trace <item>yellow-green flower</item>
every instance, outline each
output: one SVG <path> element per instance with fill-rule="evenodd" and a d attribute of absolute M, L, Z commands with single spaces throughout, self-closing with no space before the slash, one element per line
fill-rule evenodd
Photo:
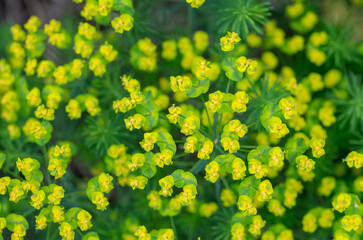
<path fill-rule="evenodd" d="M 199 8 L 205 1 L 206 0 L 187 0 L 185 1 L 191 5 L 191 7 L 195 8 Z"/>
<path fill-rule="evenodd" d="M 340 193 L 339 195 L 333 198 L 333 200 L 332 204 L 335 210 L 339 211 L 341 213 L 347 209 L 351 204 L 352 199 L 350 195 L 345 193 Z"/>
<path fill-rule="evenodd" d="M 363 166 L 363 155 L 362 153 L 358 153 L 355 151 L 353 151 L 349 153 L 345 159 L 343 159 L 343 162 L 346 162 L 349 168 L 350 166 L 350 168 L 354 167 L 358 169 Z"/>
<path fill-rule="evenodd" d="M 111 22 L 112 27 L 114 28 L 116 32 L 121 33 L 122 33 L 125 31 L 129 31 L 132 29 L 134 20 L 132 16 L 128 14 L 122 14 L 118 17 L 114 18 Z"/>
<path fill-rule="evenodd" d="M 167 176 L 159 180 L 159 184 L 161 188 L 161 190 L 159 192 L 160 195 L 165 196 L 171 196 L 173 192 L 172 186 L 173 188 L 174 184 L 174 178 L 170 175 Z"/>
<path fill-rule="evenodd" d="M 285 119 L 289 119 L 293 118 L 296 114 L 297 113 L 296 109 L 296 105 L 295 100 L 294 98 L 290 96 L 291 97 L 283 98 L 279 101 L 279 107 L 281 110 L 285 118 Z"/>
<path fill-rule="evenodd" d="M 233 32 L 227 32 L 227 33 L 224 37 L 220 38 L 220 44 L 222 51 L 230 51 L 234 49 L 235 44 L 239 42 L 241 39 L 238 35 L 237 33 Z"/>
<path fill-rule="evenodd" d="M 236 59 L 236 62 L 237 70 L 242 73 L 247 71 L 247 74 L 251 75 L 252 74 L 256 72 L 257 68 L 257 62 L 251 59 L 247 59 L 247 58 L 243 56 Z"/>
<path fill-rule="evenodd" d="M 213 183 L 217 181 L 219 177 L 219 172 L 220 168 L 219 164 L 215 161 L 211 161 L 210 163 L 206 165 L 205 169 L 206 173 L 205 179 Z"/>
<path fill-rule="evenodd" d="M 257 214 L 257 210 L 255 205 L 253 204 L 252 200 L 249 196 L 245 195 L 240 195 L 238 199 L 238 203 L 237 203 L 239 210 L 243 211 L 246 215 L 255 215 Z"/>
<path fill-rule="evenodd" d="M 296 160 L 297 168 L 298 168 L 305 171 L 309 172 L 313 169 L 315 168 L 315 161 L 311 159 L 310 159 L 305 155 L 301 155 L 297 157 L 296 156 Z"/>
<path fill-rule="evenodd" d="M 345 215 L 341 220 L 342 228 L 349 232 L 353 230 L 353 231 L 357 231 L 360 227 L 362 224 L 362 216 L 358 215 L 359 214 L 355 214 L 353 215 Z"/>
<path fill-rule="evenodd" d="M 271 182 L 268 180 L 264 180 L 259 184 L 258 191 L 258 200 L 261 201 L 269 201 L 272 197 L 273 192 L 274 192 Z"/>
<path fill-rule="evenodd" d="M 313 214 L 309 213 L 305 215 L 304 216 L 302 221 L 303 227 L 303 231 L 310 233 L 312 233 L 316 231 L 317 227 L 317 220 L 315 216 Z"/>

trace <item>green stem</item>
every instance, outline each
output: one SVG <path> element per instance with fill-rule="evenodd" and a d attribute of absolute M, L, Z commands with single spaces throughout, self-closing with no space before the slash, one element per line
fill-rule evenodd
<path fill-rule="evenodd" d="M 49 160 L 47 155 L 47 151 L 45 143 L 43 146 L 43 150 L 42 148 L 44 157 L 45 168 L 46 176 L 48 184 L 49 185 L 51 184 L 51 180 L 50 175 L 48 170 Z"/>
<path fill-rule="evenodd" d="M 29 209 L 27 212 L 26 211 L 23 215 L 23 217 L 26 217 L 35 211 L 37 210 L 34 208 Z"/>
<path fill-rule="evenodd" d="M 169 122 L 169 119 L 164 115 L 166 114 L 159 113 L 159 117 L 160 117 L 165 120 Z"/>
<path fill-rule="evenodd" d="M 176 240 L 177 240 L 177 234 L 175 225 L 173 217 L 170 217 L 170 222 L 174 233 L 175 239 Z"/>
<path fill-rule="evenodd" d="M 188 236 L 188 240 L 192 240 L 193 239 L 194 227 L 194 226 L 190 228 Z"/>
<path fill-rule="evenodd" d="M 94 206 L 91 202 L 75 200 L 70 198 L 65 199 L 64 197 L 64 202 L 62 199 L 62 203 L 65 205 L 72 207 L 80 207 L 86 209 L 90 209 L 94 208 Z"/>
<path fill-rule="evenodd" d="M 185 141 L 181 140 L 174 140 L 175 143 L 185 143 Z"/>
<path fill-rule="evenodd" d="M 222 155 L 226 153 L 225 152 L 222 148 L 223 147 L 218 146 L 220 145 L 215 145 L 216 148 Z"/>
<path fill-rule="evenodd" d="M 203 107 L 205 108 L 209 124 L 210 127 L 212 127 L 212 125 L 208 110 L 205 105 L 205 101 L 203 95 L 200 95 L 203 103 Z"/>
<path fill-rule="evenodd" d="M 210 138 L 211 140 L 211 137 L 206 133 L 200 130 L 199 129 L 199 133 L 200 133 L 206 137 Z"/>
<path fill-rule="evenodd" d="M 218 131 L 217 138 L 219 138 L 219 132 L 221 132 L 223 128 L 222 122 L 222 118 L 223 114 L 222 112 L 219 117 L 218 124 L 220 125 L 217 127 Z M 229 93 L 230 83 L 231 82 L 229 78 L 228 80 L 225 93 L 227 94 Z"/>
<path fill-rule="evenodd" d="M 76 230 L 79 234 L 82 238 L 83 237 L 83 233 L 81 232 L 79 228 L 76 228 Z"/>
<path fill-rule="evenodd" d="M 248 125 L 247 124 L 247 128 L 249 128 L 259 123 L 257 122 L 259 121 L 255 121 L 255 122 Z"/>
<path fill-rule="evenodd" d="M 53 224 L 49 223 L 47 228 L 47 232 L 46 239 L 48 240 L 52 239 L 50 237 L 51 230 L 50 232 L 51 226 Z"/>
<path fill-rule="evenodd" d="M 226 95 L 229 91 L 230 85 L 230 79 L 228 79 L 228 81 L 226 89 Z"/>
<path fill-rule="evenodd" d="M 68 197 L 81 195 L 85 195 L 85 191 L 83 190 L 78 190 L 80 191 L 76 191 L 70 192 L 65 194 L 65 197 Z"/>
<path fill-rule="evenodd" d="M 107 87 L 114 96 L 115 98 L 120 99 L 122 98 L 122 96 L 121 92 L 117 91 L 117 90 L 114 86 L 114 84 L 110 82 L 111 79 L 110 78 L 106 78 L 104 82 L 106 87 Z"/>
<path fill-rule="evenodd" d="M 217 136 L 217 140 L 219 137 L 220 133 L 223 129 L 222 120 L 223 113 L 221 113 L 219 117 L 218 124 L 219 124 L 218 129 L 219 130 Z"/>
<path fill-rule="evenodd" d="M 25 179 L 20 176 L 18 176 L 11 171 L 7 169 L 3 168 L 5 169 L 2 169 L 3 171 L 7 173 L 20 180 L 24 180 Z"/>
<path fill-rule="evenodd" d="M 188 153 L 183 153 L 179 154 L 173 157 L 173 159 L 176 159 L 190 154 Z"/>
<path fill-rule="evenodd" d="M 180 167 L 189 167 L 194 165 L 193 162 L 175 162 L 174 161 L 173 166 Z"/>
<path fill-rule="evenodd" d="M 257 148 L 257 146 L 249 145 L 240 145 L 240 148 L 249 149 L 253 149 Z"/>
<path fill-rule="evenodd" d="M 250 151 L 251 150 L 244 149 L 240 149 L 237 151 L 242 152 L 249 153 Z"/>
<path fill-rule="evenodd" d="M 229 185 L 225 178 L 222 176 L 220 176 L 220 178 L 223 184 L 226 188 L 230 189 Z"/>
<path fill-rule="evenodd" d="M 188 171 L 194 174 L 196 174 L 200 171 L 198 169 L 196 172 L 196 169 L 203 165 L 205 166 L 206 165 L 208 161 L 203 159 L 201 159 L 193 165 L 193 167 Z"/>

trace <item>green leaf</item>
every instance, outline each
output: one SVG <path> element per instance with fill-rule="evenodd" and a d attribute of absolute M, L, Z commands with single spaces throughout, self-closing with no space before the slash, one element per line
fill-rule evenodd
<path fill-rule="evenodd" d="M 99 191 L 99 189 L 98 176 L 94 177 L 92 179 L 88 181 L 87 190 L 86 188 L 86 193 L 89 199 L 91 200 L 92 198 L 92 194 L 97 191 Z"/>
<path fill-rule="evenodd" d="M 240 37 L 246 40 L 249 33 L 252 29 L 258 33 L 262 34 L 262 26 L 265 25 L 268 20 L 267 16 L 271 15 L 270 11 L 271 7 L 269 1 L 245 0 L 234 0 L 232 1 L 220 1 L 222 5 L 215 5 L 219 7 L 216 10 L 216 21 L 215 23 L 217 28 L 221 34 L 227 31 L 232 31 L 238 33 Z"/>
<path fill-rule="evenodd" d="M 150 164 L 146 163 L 141 167 L 140 168 L 140 169 L 142 173 L 145 177 L 149 179 L 153 177 L 156 174 L 157 170 L 155 165 L 154 164 Z"/>
<path fill-rule="evenodd" d="M 145 153 L 145 162 L 143 166 L 141 167 L 140 168 L 141 173 L 147 178 L 149 179 L 153 177 L 156 174 L 157 170 L 156 166 L 153 162 L 152 159 L 154 155 L 154 153 L 150 152 Z"/>
<path fill-rule="evenodd" d="M 97 239 L 99 239 L 99 235 L 95 232 L 90 232 L 88 233 L 82 237 L 82 240 Z"/>
<path fill-rule="evenodd" d="M 65 220 L 63 221 L 70 223 L 73 231 L 75 229 L 77 228 L 77 224 L 78 220 L 77 219 L 77 214 L 83 209 L 79 208 L 75 207 L 76 208 L 72 208 L 68 210 L 65 214 Z"/>
<path fill-rule="evenodd" d="M 158 238 L 158 230 L 152 230 L 150 233 L 150 234 L 152 238 L 150 239 L 155 240 Z"/>
<path fill-rule="evenodd" d="M 158 123 L 159 115 L 159 108 L 156 104 L 151 101 L 144 101 L 143 104 L 140 104 L 136 106 L 136 110 L 137 112 L 145 117 L 145 125 L 150 128 L 153 128 Z"/>
<path fill-rule="evenodd" d="M 273 103 L 269 103 L 271 104 L 267 104 L 264 108 L 262 114 L 260 118 L 261 123 L 266 130 L 269 131 L 268 128 L 268 121 L 274 116 L 278 116 L 278 113 L 281 111 L 278 109 L 278 105 Z"/>
<path fill-rule="evenodd" d="M 310 146 L 307 146 L 303 138 L 290 138 L 285 145 L 286 158 L 288 159 L 290 163 L 294 163 L 295 160 L 297 156 L 304 154 L 305 152 L 309 147 Z"/>
<path fill-rule="evenodd" d="M 13 214 L 14 213 L 10 214 L 6 217 L 6 221 L 7 227 L 9 230 L 13 232 L 16 225 L 22 224 L 25 228 L 26 229 L 30 228 L 29 227 L 27 220 L 22 216 L 21 215 Z"/>
<path fill-rule="evenodd" d="M 49 205 L 46 207 L 44 207 L 40 210 L 40 214 L 45 216 L 47 220 L 47 222 L 52 222 L 53 220 L 53 215 L 51 211 L 53 209 L 51 209 L 53 205 Z M 42 186 L 42 190 L 46 192 L 46 194 L 49 194 L 49 187 L 47 186 L 43 187 Z M 46 189 L 47 187 L 48 189 L 48 190 Z"/>
<path fill-rule="evenodd" d="M 176 145 L 173 139 L 171 134 L 167 132 L 159 132 L 158 136 L 157 145 L 159 146 L 160 150 L 161 151 L 165 149 L 168 149 L 172 151 L 174 155 L 176 152 Z"/>
<path fill-rule="evenodd" d="M 252 150 L 249 152 L 247 158 L 249 162 L 251 159 L 255 159 L 260 161 L 261 162 L 265 164 L 267 164 L 269 160 L 269 152 L 271 148 L 272 147 L 270 147 L 266 145 L 262 144 L 257 147 L 257 148 Z"/>
<path fill-rule="evenodd" d="M 117 11 L 120 11 L 121 14 L 128 13 L 126 14 L 134 15 L 135 12 L 133 6 L 132 0 L 114 0 L 113 9 Z"/>
<path fill-rule="evenodd" d="M 206 93 L 209 89 L 210 84 L 210 80 L 208 78 L 206 79 L 200 80 L 196 77 L 194 77 L 192 81 L 193 84 L 192 85 L 191 90 L 190 88 L 187 92 L 187 96 L 191 98 L 195 98 L 199 96 L 204 93 Z"/>
<path fill-rule="evenodd" d="M 231 109 L 231 104 L 233 100 L 234 96 L 233 94 L 229 93 L 228 93 L 224 96 L 221 108 L 218 111 L 218 113 L 221 114 L 228 112 L 234 113 L 232 112 L 234 112 L 232 108 Z"/>
<path fill-rule="evenodd" d="M 232 171 L 233 170 L 231 165 L 232 161 L 236 158 L 233 154 L 227 154 L 225 155 L 219 155 L 213 160 L 216 161 L 220 166 L 220 171 L 222 172 L 226 172 L 231 173 Z"/>
<path fill-rule="evenodd" d="M 105 16 L 102 16 L 98 14 L 99 15 L 97 15 L 94 17 L 96 22 L 101 25 L 105 25 L 109 24 L 110 20 L 110 16 L 109 15 Z"/>
<path fill-rule="evenodd" d="M 26 180 L 30 181 L 33 180 L 38 181 L 36 182 L 42 183 L 44 177 L 42 172 L 38 169 L 37 170 L 33 170 L 33 172 L 29 175 L 27 175 L 25 176 Z"/>
<path fill-rule="evenodd" d="M 243 73 L 239 72 L 235 67 L 235 63 L 234 65 L 236 59 L 234 58 L 225 58 L 222 62 L 222 68 L 225 72 L 226 77 L 233 81 L 241 81 L 243 77 Z"/>
<path fill-rule="evenodd" d="M 196 186 L 197 186 L 197 181 L 195 177 L 192 173 L 188 172 L 184 172 L 183 170 L 179 169 L 178 169 L 171 174 L 174 179 L 174 183 L 176 187 L 181 188 L 185 186 L 185 185 L 192 184 Z"/>
<path fill-rule="evenodd" d="M 261 181 L 261 179 L 256 179 L 255 176 L 250 176 L 248 177 L 242 181 L 238 188 L 239 194 L 240 195 L 246 195 L 252 198 L 255 196 L 258 189 L 258 187 Z"/>
<path fill-rule="evenodd" d="M 252 217 L 254 216 L 245 215 L 244 213 L 240 212 L 239 212 L 234 215 L 233 216 L 231 220 L 232 223 L 238 223 L 236 222 L 243 224 L 241 225 L 247 226 L 251 224 L 252 222 Z"/>
<path fill-rule="evenodd" d="M 1 169 L 3 165 L 6 160 L 6 154 L 2 152 L 0 152 L 0 169 Z"/>
<path fill-rule="evenodd" d="M 350 206 L 345 210 L 345 214 L 348 215 L 352 215 L 357 214 L 361 216 L 363 215 L 363 203 L 362 205 L 360 199 L 357 195 L 353 194 L 351 194 L 349 195 L 353 198 L 352 199 Z"/>
<path fill-rule="evenodd" d="M 169 201 L 167 200 L 163 200 L 162 202 L 162 206 L 160 210 L 159 211 L 160 215 L 164 217 L 172 217 L 178 215 L 180 213 L 181 209 L 172 209 L 169 204 Z M 157 239 L 159 238 L 155 238 L 155 240 Z M 154 239 L 153 237 L 152 239 Z"/>

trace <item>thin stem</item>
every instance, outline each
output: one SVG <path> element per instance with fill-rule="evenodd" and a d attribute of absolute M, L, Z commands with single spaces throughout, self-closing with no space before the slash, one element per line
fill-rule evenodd
<path fill-rule="evenodd" d="M 219 145 L 215 145 L 216 148 L 222 155 L 226 153 L 225 152 Z"/>
<path fill-rule="evenodd" d="M 3 171 L 7 173 L 20 180 L 24 180 L 25 179 L 20 176 L 18 176 L 11 171 L 7 169 L 3 168 L 5 169 L 2 169 Z"/>
<path fill-rule="evenodd" d="M 80 195 L 85 195 L 85 191 L 83 190 L 78 190 L 80 191 L 76 191 L 70 192 L 65 194 L 65 197 L 68 197 Z"/>
<path fill-rule="evenodd" d="M 210 128 L 212 125 L 211 121 L 208 110 L 205 106 L 205 101 L 203 95 L 200 95 L 203 103 L 203 107 L 205 108 L 208 120 Z"/>
<path fill-rule="evenodd" d="M 258 122 L 259 121 L 255 121 L 254 123 L 247 125 L 247 128 L 249 128 L 257 124 Z"/>
<path fill-rule="evenodd" d="M 31 208 L 31 209 L 24 213 L 23 216 L 24 217 L 26 217 L 35 211 L 37 210 L 35 208 Z"/>
<path fill-rule="evenodd" d="M 251 150 L 244 149 L 240 149 L 237 151 L 242 152 L 249 153 L 250 151 Z"/>
<path fill-rule="evenodd" d="M 173 159 L 176 159 L 190 154 L 188 153 L 183 153 L 179 154 L 173 157 Z"/>
<path fill-rule="evenodd" d="M 225 178 L 222 176 L 220 176 L 220 178 L 223 184 L 226 188 L 230 189 L 229 185 Z"/>
<path fill-rule="evenodd" d="M 106 78 L 105 82 L 104 80 L 105 85 L 110 91 L 113 95 L 115 97 L 118 99 L 121 99 L 122 98 L 122 94 L 118 91 L 117 90 L 114 86 L 114 84 L 110 82 L 111 79 L 110 78 Z M 141 104 L 140 106 L 142 106 Z"/>
<path fill-rule="evenodd" d="M 170 217 L 170 223 L 172 227 L 174 233 L 175 239 L 176 240 L 177 240 L 177 234 L 175 225 L 173 217 Z"/>
<path fill-rule="evenodd" d="M 217 136 L 218 139 L 219 137 L 219 132 L 221 132 L 223 127 L 222 123 L 222 119 L 223 113 L 221 113 L 219 117 L 218 124 L 220 125 L 216 128 L 219 130 Z M 227 94 L 229 93 L 230 83 L 231 82 L 229 78 L 228 80 L 225 93 Z"/>
<path fill-rule="evenodd" d="M 240 145 L 240 148 L 249 149 L 253 149 L 257 148 L 257 146 L 249 145 Z"/>
<path fill-rule="evenodd" d="M 218 116 L 219 116 L 217 112 L 214 114 L 213 132 L 213 138 L 216 139 L 217 137 L 217 132 L 218 132 L 217 130 L 219 121 L 218 120 Z"/>
<path fill-rule="evenodd" d="M 50 230 L 52 225 L 53 224 L 49 223 L 47 228 L 47 232 L 46 239 L 48 240 L 52 239 L 50 237 L 51 230 Z"/>
<path fill-rule="evenodd" d="M 163 114 L 159 113 L 159 116 L 163 119 L 167 121 L 169 121 L 169 119 Z"/>
<path fill-rule="evenodd" d="M 200 133 L 206 137 L 210 138 L 211 140 L 211 137 L 206 133 L 200 130 L 199 131 Z"/>
<path fill-rule="evenodd" d="M 230 85 L 230 79 L 228 79 L 228 81 L 226 89 L 226 95 L 229 91 Z"/>
<path fill-rule="evenodd" d="M 189 167 L 194 165 L 194 163 L 192 162 L 175 162 L 174 161 L 173 166 L 180 167 Z"/>
<path fill-rule="evenodd" d="M 223 129 L 222 120 L 223 113 L 221 113 L 219 117 L 218 125 L 219 123 L 218 129 L 219 129 L 218 133 L 217 138 L 219 138 L 219 135 L 221 134 L 219 134 L 222 130 Z"/>
<path fill-rule="evenodd" d="M 48 169 L 49 161 L 48 159 L 46 146 L 44 143 L 43 147 L 42 151 L 43 150 L 44 159 L 45 167 L 45 172 L 48 184 L 49 185 L 51 184 L 51 180 L 50 175 Z"/>
<path fill-rule="evenodd" d="M 195 163 L 191 169 L 188 171 L 194 174 L 196 174 L 200 171 L 198 170 L 196 171 L 196 169 L 203 165 L 206 165 L 207 164 L 207 160 L 201 159 L 199 161 Z M 195 170 L 196 172 L 194 172 Z"/>
<path fill-rule="evenodd" d="M 76 228 L 76 230 L 79 234 L 82 238 L 83 237 L 83 233 L 81 232 L 79 228 Z"/>

